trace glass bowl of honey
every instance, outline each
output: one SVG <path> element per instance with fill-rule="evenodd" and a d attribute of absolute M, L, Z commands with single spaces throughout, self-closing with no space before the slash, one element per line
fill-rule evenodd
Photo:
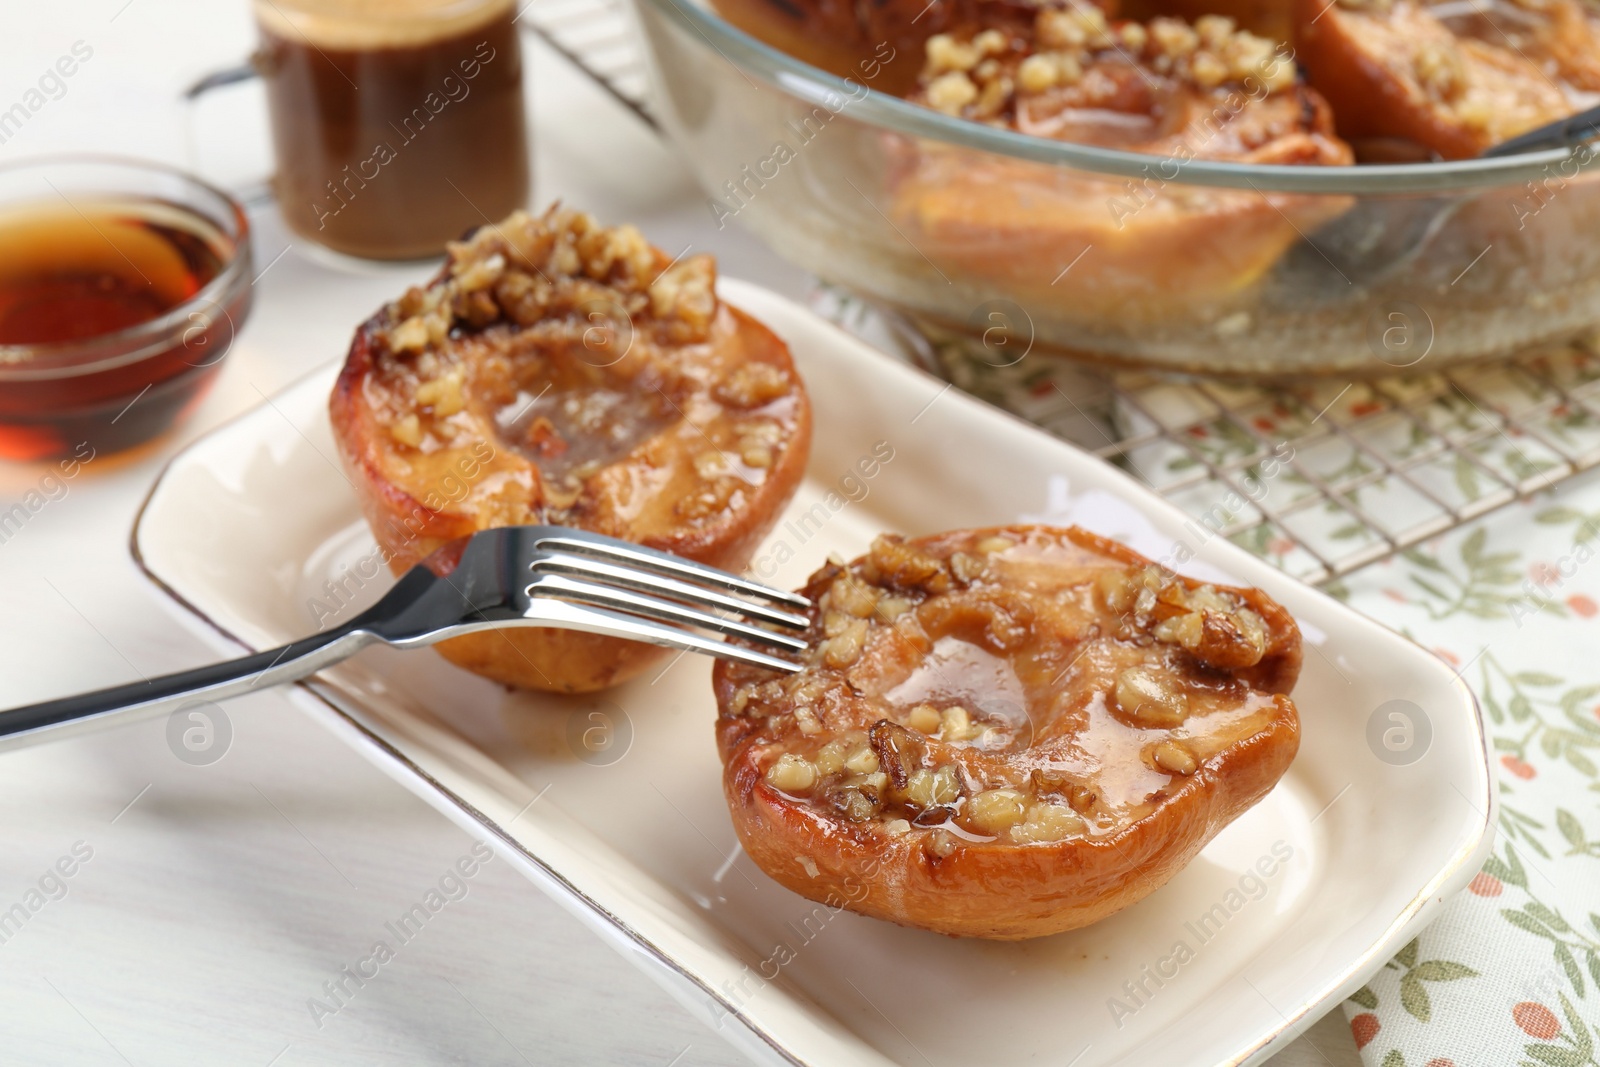
<path fill-rule="evenodd" d="M 163 433 L 197 405 L 217 372 L 249 310 L 251 290 L 251 231 L 242 207 L 227 194 L 176 169 L 137 160 L 92 156 L 41 157 L 0 166 L 0 459 L 27 460 L 115 452 L 141 444 Z"/>

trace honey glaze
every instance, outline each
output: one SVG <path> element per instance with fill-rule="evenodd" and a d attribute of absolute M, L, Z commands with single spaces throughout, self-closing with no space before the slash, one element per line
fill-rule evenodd
<path fill-rule="evenodd" d="M 896 708 L 909 712 L 919 704 L 939 708 L 966 707 L 972 720 L 982 724 L 982 748 L 996 748 L 1032 734 L 1029 696 L 1011 663 L 980 646 L 951 636 L 939 637 L 928 654 L 903 681 L 884 694 L 884 699 Z"/>
<path fill-rule="evenodd" d="M 569 475 L 579 480 L 629 453 L 640 443 L 670 424 L 674 417 L 668 399 L 658 394 L 643 394 L 600 386 L 584 390 L 544 390 L 532 396 L 522 391 L 513 403 L 501 408 L 495 418 L 501 437 L 536 464 L 546 479 L 559 483 L 565 482 Z"/>
<path fill-rule="evenodd" d="M 1049 768 L 1094 778 L 1106 824 L 1151 811 L 1154 802 L 1171 791 L 1174 776 L 1148 763 L 1142 755 L 1150 746 L 1169 736 L 1169 731 L 1129 727 L 1109 708 L 1106 691 L 1096 690 L 1083 708 L 1082 724 L 1047 756 Z M 1186 744 L 1200 762 L 1253 734 L 1270 722 L 1274 700 L 1262 694 L 1250 693 L 1239 706 L 1222 707 L 1204 714 L 1192 714 L 1183 726 L 1170 732 L 1170 736 Z"/>

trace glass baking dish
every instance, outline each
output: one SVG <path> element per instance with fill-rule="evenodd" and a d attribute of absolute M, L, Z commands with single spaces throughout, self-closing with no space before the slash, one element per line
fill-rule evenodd
<path fill-rule="evenodd" d="M 915 106 L 875 87 L 900 83 L 922 57 L 887 43 L 841 78 L 768 46 L 692 0 L 635 0 L 661 118 L 705 189 L 707 218 L 715 226 L 745 225 L 780 254 L 823 278 L 905 315 L 934 337 L 974 340 L 1010 361 L 1029 351 L 1212 375 L 1285 378 L 1313 375 L 1374 375 L 1502 356 L 1579 335 L 1600 316 L 1600 191 L 1586 147 L 1453 162 L 1321 167 L 1187 161 L 1026 136 Z"/>

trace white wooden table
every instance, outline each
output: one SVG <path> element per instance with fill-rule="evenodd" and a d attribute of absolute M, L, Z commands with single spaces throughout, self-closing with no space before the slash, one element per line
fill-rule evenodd
<path fill-rule="evenodd" d="M 383 926 L 471 848 L 471 839 L 270 692 L 228 705 L 234 737 L 223 759 L 201 767 L 175 757 L 161 719 L 0 756 L 0 911 L 21 900 L 64 855 L 92 853 L 28 922 L 0 943 L 0 1062 L 9 1065 L 203 1065 L 619 1063 L 675 1065 L 738 1064 L 744 1059 L 505 864 L 491 861 L 471 881 L 467 897 L 448 908 L 332 1018 L 314 1018 L 307 1001 L 382 935 Z M 288 238 L 269 205 L 257 211 L 256 307 L 203 409 L 173 436 L 129 456 L 99 459 L 0 547 L 0 705 L 18 704 L 194 665 L 213 656 L 138 576 L 125 547 L 134 512 L 163 461 L 185 442 L 343 352 L 353 324 L 426 270 L 418 268 L 339 269 Z M 197 168 L 239 186 L 269 168 L 259 86 L 221 90 L 186 121 L 178 91 L 201 73 L 236 62 L 254 43 L 244 0 L 203 4 L 173 0 L 80 0 L 69 6 L 7 2 L 0 44 L 0 112 L 18 100 L 79 40 L 94 54 L 1 145 L 0 161 L 59 150 L 129 153 Z M 651 132 L 549 52 L 530 54 L 538 202 L 559 196 L 610 221 L 635 220 L 660 246 L 714 251 L 725 271 L 798 295 L 807 280 L 736 229 L 717 232 L 686 172 Z M 1359 1061 L 1338 1011 L 1274 1061 L 1275 1067 L 1348 1066 Z M 38 486 L 44 467 L 0 463 L 0 510 Z"/>

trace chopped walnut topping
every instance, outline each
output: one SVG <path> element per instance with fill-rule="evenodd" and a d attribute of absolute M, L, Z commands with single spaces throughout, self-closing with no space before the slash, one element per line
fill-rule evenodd
<path fill-rule="evenodd" d="M 414 412 L 407 414 L 390 425 L 389 430 L 391 436 L 398 442 L 407 446 L 415 448 L 421 444 L 423 435 L 419 417 Z"/>
<path fill-rule="evenodd" d="M 916 807 L 924 810 L 951 804 L 961 795 L 959 779 L 953 766 L 947 764 L 934 770 L 918 769 L 909 775 L 904 790 L 907 802 Z"/>
<path fill-rule="evenodd" d="M 506 266 L 505 256 L 499 253 L 495 253 L 481 259 L 464 259 L 452 264 L 452 273 L 456 287 L 460 292 L 470 294 L 490 287 L 504 274 Z"/>
<path fill-rule="evenodd" d="M 1157 641 L 1181 647 L 1209 666 L 1238 669 L 1259 663 L 1266 651 L 1266 633 L 1262 618 L 1235 595 L 1205 584 L 1191 589 L 1181 578 L 1150 565 L 1137 571 L 1106 571 L 1096 582 L 1106 607 L 1122 616 L 1132 629 L 1146 632 Z"/>
<path fill-rule="evenodd" d="M 876 774 L 880 768 L 878 758 L 869 746 L 861 744 L 852 751 L 844 763 L 845 768 L 856 774 L 867 775 Z"/>
<path fill-rule="evenodd" d="M 1150 670 L 1140 667 L 1124 669 L 1117 677 L 1113 696 L 1118 708 L 1139 726 L 1153 728 L 1168 728 L 1181 724 L 1188 713 L 1188 700 L 1184 693 Z"/>
<path fill-rule="evenodd" d="M 964 707 L 954 706 L 943 710 L 940 714 L 939 737 L 946 742 L 964 742 L 973 740 L 981 736 L 986 730 L 985 725 L 973 723 L 970 712 Z"/>
<path fill-rule="evenodd" d="M 704 341 L 716 309 L 714 261 L 704 254 L 669 265 L 634 226 L 602 227 L 586 213 L 552 209 L 540 217 L 518 211 L 502 222 L 480 228 L 468 240 L 448 244 L 449 262 L 443 278 L 426 288 L 413 288 L 390 306 L 389 348 L 396 353 L 420 352 L 440 345 L 458 324 L 478 330 L 503 318 L 524 327 L 546 319 L 574 319 L 577 330 L 587 329 L 596 314 L 641 325 L 648 318 L 674 342 Z"/>
<path fill-rule="evenodd" d="M 757 361 L 750 361 L 740 365 L 722 382 L 717 385 L 714 392 L 717 399 L 731 406 L 742 409 L 756 408 L 788 395 L 792 386 L 788 375 L 781 369 L 771 364 Z"/>
<path fill-rule="evenodd" d="M 1228 79 L 1229 73 L 1227 65 L 1212 53 L 1200 52 L 1193 57 L 1190 66 L 1190 74 L 1195 83 L 1203 88 L 1210 89 L 1218 86 Z"/>
<path fill-rule="evenodd" d="M 1031 55 L 1020 64 L 1017 74 L 1017 84 L 1025 91 L 1032 94 L 1042 93 L 1061 85 L 1076 84 L 1082 77 L 1082 68 L 1078 58 L 1063 52 L 1048 52 Z"/>
<path fill-rule="evenodd" d="M 999 114 L 1011 98 L 1014 91 L 1014 84 L 1010 77 L 998 73 L 998 67 L 983 82 L 977 98 L 971 107 L 973 118 L 989 118 Z"/>
<path fill-rule="evenodd" d="M 1082 818 L 1065 806 L 1046 802 L 1038 802 L 1029 807 L 1026 818 L 1022 824 L 1012 828 L 1010 836 L 1017 843 L 1055 842 L 1085 831 L 1086 825 Z"/>
<path fill-rule="evenodd" d="M 766 779 L 775 788 L 787 793 L 802 793 L 811 789 L 817 779 L 817 770 L 814 764 L 800 756 L 785 753 L 766 771 Z"/>
<path fill-rule="evenodd" d="M 908 612 L 914 607 L 913 603 L 906 598 L 894 596 L 880 598 L 876 609 L 878 613 L 884 620 L 892 622 Z"/>
<path fill-rule="evenodd" d="M 940 828 L 932 831 L 928 838 L 926 846 L 928 852 L 935 857 L 941 859 L 950 857 L 956 850 L 958 839 L 946 830 Z"/>
<path fill-rule="evenodd" d="M 1425 43 L 1417 52 L 1414 58 L 1414 68 L 1417 81 L 1434 99 L 1447 102 L 1457 98 L 1466 86 L 1465 64 L 1460 52 L 1452 42 L 1431 41 Z"/>
<path fill-rule="evenodd" d="M 1081 783 L 1061 774 L 1040 769 L 1035 769 L 1030 773 L 1029 782 L 1033 789 L 1041 795 L 1055 794 L 1064 797 L 1073 810 L 1081 815 L 1091 811 L 1095 802 L 1095 794 L 1093 790 Z"/>
<path fill-rule="evenodd" d="M 803 735 L 812 736 L 821 732 L 822 726 L 814 711 L 808 706 L 796 707 L 793 713 L 797 727 Z"/>
<path fill-rule="evenodd" d="M 872 544 L 861 576 L 869 581 L 903 590 L 941 593 L 949 591 L 952 585 L 949 572 L 941 560 L 906 544 L 903 537 L 885 534 L 877 537 Z"/>
<path fill-rule="evenodd" d="M 1486 130 L 1498 118 L 1494 103 L 1481 94 L 1472 94 L 1456 104 L 1454 110 L 1456 116 L 1465 126 L 1479 130 Z"/>
<path fill-rule="evenodd" d="M 848 788 L 839 793 L 839 805 L 844 814 L 854 821 L 861 822 L 869 820 L 876 815 L 879 807 L 877 800 L 870 794 L 858 788 Z"/>
<path fill-rule="evenodd" d="M 949 563 L 951 571 L 957 579 L 964 583 L 970 584 L 983 576 L 987 569 L 987 561 L 983 557 L 960 552 L 952 553 Z"/>
<path fill-rule="evenodd" d="M 958 115 L 969 105 L 978 99 L 979 89 L 965 73 L 953 71 L 938 76 L 929 83 L 926 90 L 926 97 L 930 106 L 947 114 Z"/>
<path fill-rule="evenodd" d="M 434 331 L 430 328 L 435 320 L 430 316 L 419 315 L 405 320 L 392 329 L 389 336 L 390 347 L 398 351 L 413 349 L 421 349 L 435 342 Z"/>
<path fill-rule="evenodd" d="M 1025 821 L 1027 814 L 1026 797 L 1016 789 L 1002 788 L 975 794 L 969 801 L 966 813 L 974 826 L 983 832 L 998 836 Z"/>
<path fill-rule="evenodd" d="M 999 117 L 1020 96 L 1035 96 L 1081 83 L 1091 66 L 1134 64 L 1207 90 L 1259 81 L 1270 94 L 1295 84 L 1295 66 L 1272 41 L 1237 28 L 1232 18 L 1204 15 L 1192 25 L 1178 18 L 1158 17 L 1146 22 L 1109 23 L 1101 10 L 1077 0 L 1043 6 L 1036 14 L 1031 39 L 1015 39 L 996 30 L 985 30 L 968 39 L 952 33 L 937 34 L 927 41 L 922 98 L 929 106 L 949 114 L 981 120 Z"/>
<path fill-rule="evenodd" d="M 880 600 L 878 591 L 847 571 L 835 579 L 830 588 L 828 595 L 829 605 L 857 618 L 871 618 Z"/>
<path fill-rule="evenodd" d="M 928 704 L 918 704 L 909 714 L 907 721 L 909 727 L 925 734 L 933 734 L 939 731 L 941 727 L 941 716 L 939 710 Z"/>
<path fill-rule="evenodd" d="M 859 618 L 850 618 L 841 628 L 836 635 L 828 638 L 819 648 L 821 660 L 829 667 L 838 668 L 848 667 L 859 658 L 865 646 L 869 625 L 868 620 Z"/>
<path fill-rule="evenodd" d="M 1171 61 L 1191 56 L 1199 46 L 1200 36 L 1187 24 L 1176 18 L 1159 18 L 1151 21 L 1149 28 L 1149 44 L 1153 59 Z"/>
<path fill-rule="evenodd" d="M 440 417 L 448 417 L 461 411 L 465 405 L 463 390 L 464 371 L 459 366 L 445 374 L 421 383 L 415 391 L 415 398 L 418 404 L 432 409 L 433 414 Z"/>
<path fill-rule="evenodd" d="M 718 477 L 717 480 L 706 483 L 699 492 L 678 502 L 674 507 L 674 513 L 685 520 L 699 521 L 704 520 L 727 509 L 733 490 L 731 482 L 726 478 Z M 726 467 L 721 470 L 726 474 Z"/>
<path fill-rule="evenodd" d="M 693 461 L 697 476 L 703 481 L 712 481 L 727 471 L 727 464 L 722 454 L 715 451 L 707 451 L 698 454 Z"/>
<path fill-rule="evenodd" d="M 828 777 L 839 774 L 845 765 L 845 754 L 849 743 L 841 738 L 835 738 L 827 743 L 811 760 L 821 776 Z M 798 724 L 799 717 L 797 712 L 796 719 Z"/>
<path fill-rule="evenodd" d="M 1064 9 L 1045 8 L 1038 12 L 1035 22 L 1035 34 L 1039 43 L 1046 48 L 1068 50 L 1088 50 L 1108 47 L 1114 42 L 1104 13 L 1095 7 L 1074 3 Z"/>
<path fill-rule="evenodd" d="M 707 253 L 682 260 L 658 275 L 649 287 L 650 305 L 655 315 L 663 319 L 677 317 L 701 338 L 708 330 L 716 308 L 714 259 Z"/>
<path fill-rule="evenodd" d="M 1180 776 L 1189 776 L 1195 773 L 1198 768 L 1198 762 L 1193 753 L 1181 742 L 1173 739 L 1167 739 L 1157 743 L 1151 748 L 1150 759 L 1156 767 L 1169 773 Z"/>
<path fill-rule="evenodd" d="M 1190 612 L 1185 614 L 1174 616 L 1158 623 L 1153 627 L 1151 633 L 1158 641 L 1181 646 L 1191 650 L 1198 647 L 1203 638 L 1204 629 L 1203 614 L 1199 612 Z"/>
<path fill-rule="evenodd" d="M 927 65 L 926 70 L 931 76 L 947 72 L 967 72 L 979 63 L 981 54 L 975 43 L 961 43 L 949 34 L 937 34 L 928 39 L 925 46 Z"/>
<path fill-rule="evenodd" d="M 770 468 L 783 441 L 783 428 L 780 423 L 772 419 L 756 418 L 736 424 L 737 446 L 741 458 L 746 465 L 757 468 Z"/>
<path fill-rule="evenodd" d="M 991 57 L 1003 53 L 1011 47 L 1011 41 L 1008 35 L 998 29 L 987 29 L 977 34 L 971 43 L 982 56 Z"/>

